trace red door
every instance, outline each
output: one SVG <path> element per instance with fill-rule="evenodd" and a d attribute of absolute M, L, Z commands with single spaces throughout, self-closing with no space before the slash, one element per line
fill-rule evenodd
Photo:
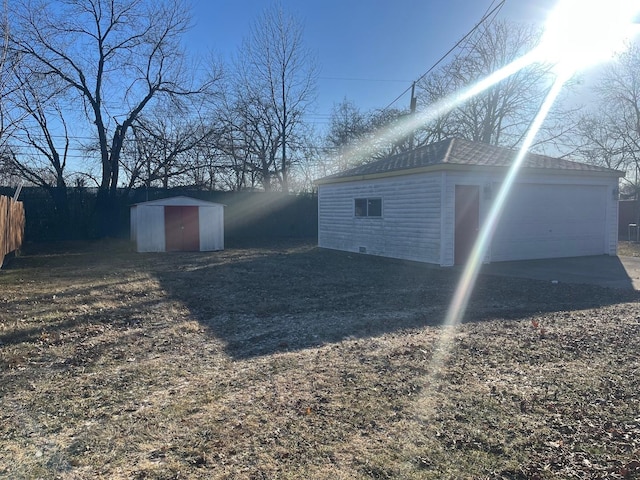
<path fill-rule="evenodd" d="M 456 265 L 463 264 L 466 262 L 471 252 L 479 230 L 479 186 L 455 185 L 455 202 L 454 261 Z"/>
<path fill-rule="evenodd" d="M 164 212 L 165 222 L 165 243 L 166 251 L 200 251 L 199 238 L 199 214 L 197 206 L 165 206 Z"/>

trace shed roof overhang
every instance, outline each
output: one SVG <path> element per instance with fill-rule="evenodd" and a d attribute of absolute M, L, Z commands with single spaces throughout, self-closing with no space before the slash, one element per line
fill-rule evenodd
<path fill-rule="evenodd" d="M 173 196 L 175 197 L 170 197 L 132 204 L 131 207 L 142 206 L 226 206 L 226 205 L 185 196 Z"/>

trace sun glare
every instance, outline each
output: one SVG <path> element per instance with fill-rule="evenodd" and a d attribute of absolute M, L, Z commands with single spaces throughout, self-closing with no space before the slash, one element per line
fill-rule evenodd
<path fill-rule="evenodd" d="M 640 35 L 640 0 L 559 0 L 556 6 L 550 13 L 546 21 L 543 36 L 538 47 L 469 87 L 438 101 L 431 105 L 420 114 L 406 117 L 391 128 L 380 129 L 370 141 L 352 145 L 345 155 L 354 159 L 370 157 L 375 151 L 378 143 L 393 142 L 408 135 L 423 125 L 439 117 L 525 67 L 535 63 L 546 63 L 555 64 L 555 71 L 559 78 L 567 79 L 580 70 L 611 60 L 615 55 L 624 51 L 635 36 Z"/>
<path fill-rule="evenodd" d="M 640 14 L 640 0 L 560 0 L 556 7 L 549 15 L 542 40 L 537 48 L 472 85 L 431 105 L 422 113 L 406 118 L 392 129 L 383 129 L 376 134 L 377 140 L 392 141 L 408 135 L 420 126 L 437 118 L 531 64 L 542 62 L 555 64 L 556 79 L 527 133 L 520 149 L 483 224 L 469 260 L 464 268 L 461 280 L 458 284 L 444 322 L 446 327 L 453 327 L 460 323 L 465 311 L 486 251 L 490 244 L 493 231 L 498 223 L 504 206 L 522 162 L 526 154 L 565 83 L 577 72 L 586 68 L 612 59 L 615 54 L 621 53 L 628 47 L 629 43 L 640 31 L 637 21 Z M 448 354 L 447 339 L 449 334 L 443 334 L 440 344 L 439 355 L 433 360 L 436 364 Z M 367 154 L 374 151 L 376 143 L 372 140 L 364 145 L 360 145 L 360 154 Z"/>
<path fill-rule="evenodd" d="M 565 73 L 577 71 L 611 59 L 615 54 L 624 50 L 627 44 L 638 31 L 638 25 L 633 23 L 640 10 L 640 2 L 636 0 L 561 0 L 547 19 L 542 40 L 535 52 L 540 61 L 554 64 Z"/>
<path fill-rule="evenodd" d="M 522 146 L 508 172 L 481 228 L 469 259 L 465 265 L 444 321 L 444 327 L 432 360 L 432 367 L 435 373 L 448 357 L 456 325 L 462 320 L 493 233 L 525 156 L 566 81 L 578 71 L 611 59 L 615 54 L 624 51 L 632 37 L 639 32 L 634 22 L 640 10 L 640 0 L 562 0 L 549 17 L 541 44 L 538 48 L 449 99 L 435 104 L 420 119 L 424 121 L 439 115 L 474 96 L 531 63 L 541 62 L 555 64 L 556 79 L 524 138 Z M 435 391 L 437 380 L 434 372 L 429 380 L 430 388 Z"/>

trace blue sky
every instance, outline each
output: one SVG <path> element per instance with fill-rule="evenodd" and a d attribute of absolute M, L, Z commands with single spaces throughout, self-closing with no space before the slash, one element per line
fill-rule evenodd
<path fill-rule="evenodd" d="M 319 71 L 316 111 L 310 117 L 321 129 L 327 122 L 332 106 L 347 98 L 364 110 L 385 107 L 407 88 L 476 24 L 492 4 L 490 0 L 282 0 L 280 4 L 301 21 L 304 27 L 305 43 L 317 56 Z M 250 26 L 272 2 L 268 0 L 192 0 L 194 26 L 187 36 L 188 47 L 205 53 L 210 50 L 223 58 L 229 58 L 237 49 L 248 32 Z M 555 0 L 507 0 L 498 18 L 521 22 L 542 24 Z M 407 93 L 395 106 L 406 107 L 409 101 Z"/>

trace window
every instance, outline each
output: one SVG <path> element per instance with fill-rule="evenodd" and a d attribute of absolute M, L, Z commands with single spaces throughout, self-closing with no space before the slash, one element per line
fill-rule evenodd
<path fill-rule="evenodd" d="M 355 209 L 355 217 L 382 217 L 382 198 L 356 198 L 354 203 Z"/>

